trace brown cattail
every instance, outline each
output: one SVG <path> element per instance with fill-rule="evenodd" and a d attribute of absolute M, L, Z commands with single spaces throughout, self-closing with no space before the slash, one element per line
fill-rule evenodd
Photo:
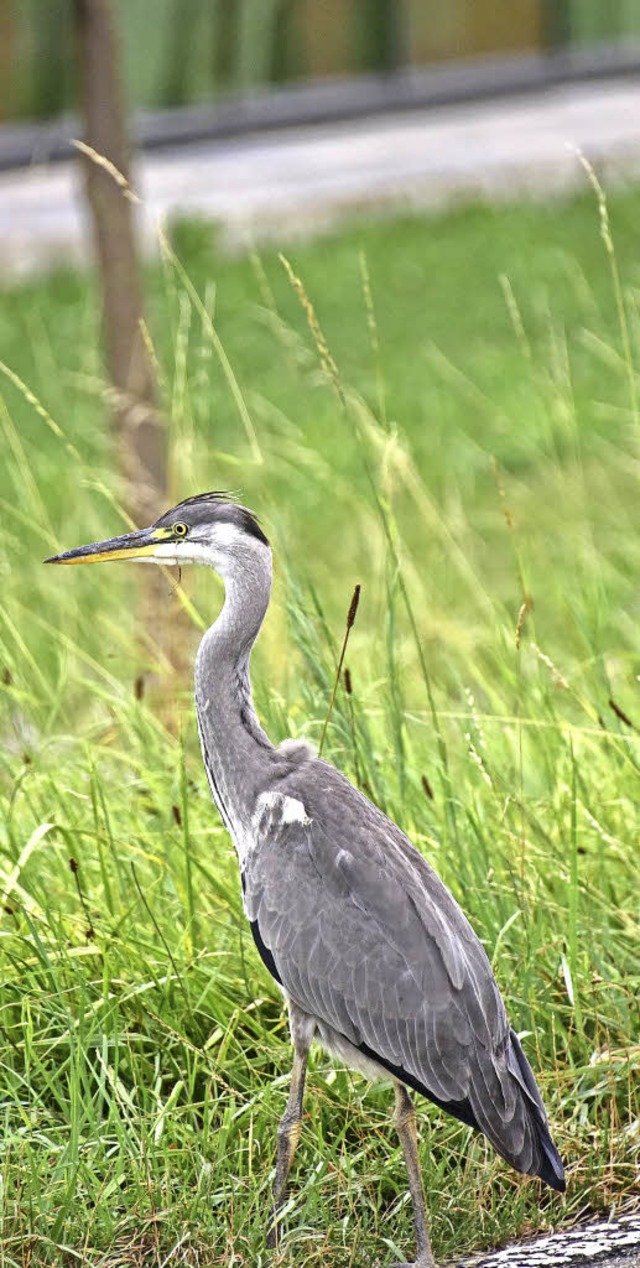
<path fill-rule="evenodd" d="M 348 667 L 345 667 L 343 676 L 345 691 L 348 696 L 352 695 L 352 680 L 350 671 Z"/>
<path fill-rule="evenodd" d="M 182 824 L 182 817 L 180 809 L 178 805 L 174 804 L 172 807 L 172 812 L 174 820 L 179 828 Z"/>
<path fill-rule="evenodd" d="M 141 674 L 136 677 L 134 684 L 134 698 L 139 701 L 143 699 L 145 690 L 145 683 L 144 676 Z"/>
<path fill-rule="evenodd" d="M 71 871 L 74 875 L 78 873 L 79 869 L 79 865 L 77 860 L 74 857 L 70 857 L 68 861 L 69 867 Z"/>
<path fill-rule="evenodd" d="M 345 632 L 328 709 L 323 725 L 318 752 L 321 756 L 329 720 L 335 701 L 337 688 L 342 676 L 342 668 L 346 652 L 349 635 L 355 621 L 360 597 L 361 586 L 358 582 L 355 586 L 348 611 Z"/>
<path fill-rule="evenodd" d="M 636 729 L 633 723 L 629 717 L 619 705 L 615 702 L 613 698 L 609 698 L 608 702 L 609 706 L 617 717 L 624 723 L 632 729 Z"/>
<path fill-rule="evenodd" d="M 346 627 L 348 632 L 351 629 L 355 621 L 360 598 L 361 584 L 356 584 L 351 601 L 348 614 Z"/>
<path fill-rule="evenodd" d="M 435 800 L 433 789 L 426 775 L 422 773 L 421 780 L 422 788 L 427 796 L 431 801 Z"/>

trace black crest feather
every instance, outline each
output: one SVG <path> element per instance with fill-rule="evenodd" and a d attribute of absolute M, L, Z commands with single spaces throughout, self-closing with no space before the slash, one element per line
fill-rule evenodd
<path fill-rule="evenodd" d="M 169 527 L 179 520 L 191 526 L 206 523 L 231 523 L 244 532 L 269 546 L 268 539 L 264 533 L 255 514 L 247 508 L 233 500 L 233 495 L 222 491 L 211 491 L 187 498 L 165 513 L 156 521 L 155 527 Z"/>

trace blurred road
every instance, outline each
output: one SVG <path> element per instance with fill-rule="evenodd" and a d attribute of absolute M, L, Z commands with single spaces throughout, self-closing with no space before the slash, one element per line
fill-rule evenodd
<path fill-rule="evenodd" d="M 560 195 L 585 184 L 585 176 L 574 150 L 580 148 L 607 182 L 640 179 L 640 82 L 622 80 L 552 88 L 520 98 L 453 106 L 199 144 L 141 155 L 137 164 L 137 190 L 141 194 L 140 227 L 146 250 L 157 248 L 158 223 L 183 213 L 216 220 L 228 246 L 315 233 L 347 215 L 440 207 L 465 200 Z M 86 258 L 89 246 L 77 172 L 72 164 L 33 167 L 0 175 L 0 273 L 23 274 L 61 262 Z"/>

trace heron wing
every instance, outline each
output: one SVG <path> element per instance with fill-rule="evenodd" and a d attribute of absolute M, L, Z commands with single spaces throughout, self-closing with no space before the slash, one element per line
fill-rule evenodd
<path fill-rule="evenodd" d="M 245 906 L 264 958 L 296 1004 L 343 1036 L 351 1044 L 467 1122 L 480 1127 L 502 1154 L 523 1171 L 538 1171 L 536 1136 L 530 1121 L 532 1105 L 547 1123 L 530 1069 L 531 1090 L 514 1055 L 506 1013 L 484 949 L 455 900 L 426 861 L 398 828 L 332 767 L 316 761 L 258 804 L 254 821 L 255 845 L 248 855 L 244 879 Z"/>

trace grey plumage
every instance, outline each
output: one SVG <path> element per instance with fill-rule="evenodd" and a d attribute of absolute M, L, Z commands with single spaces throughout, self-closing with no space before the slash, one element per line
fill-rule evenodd
<path fill-rule="evenodd" d="M 224 578 L 226 594 L 222 612 L 201 643 L 196 660 L 195 693 L 199 735 L 210 788 L 239 856 L 244 905 L 260 955 L 283 989 L 288 1004 L 295 1055 L 290 1095 L 279 1131 L 274 1200 L 277 1219 L 300 1126 L 307 1054 L 314 1037 L 330 1052 L 370 1075 L 390 1075 L 396 1086 L 396 1121 L 407 1164 L 416 1225 L 417 1268 L 433 1266 L 419 1172 L 414 1110 L 405 1088 L 409 1086 L 486 1135 L 499 1153 L 519 1171 L 539 1176 L 557 1190 L 565 1189 L 562 1163 L 550 1136 L 546 1115 L 530 1066 L 509 1023 L 486 953 L 464 914 L 431 867 L 398 827 L 333 767 L 302 744 L 288 741 L 276 748 L 260 726 L 253 707 L 249 675 L 250 654 L 269 603 L 272 552 L 254 514 L 219 494 L 207 494 L 181 502 L 146 531 L 58 555 L 54 563 L 108 558 L 110 548 L 119 557 L 154 558 L 161 563 L 207 562 Z"/>

